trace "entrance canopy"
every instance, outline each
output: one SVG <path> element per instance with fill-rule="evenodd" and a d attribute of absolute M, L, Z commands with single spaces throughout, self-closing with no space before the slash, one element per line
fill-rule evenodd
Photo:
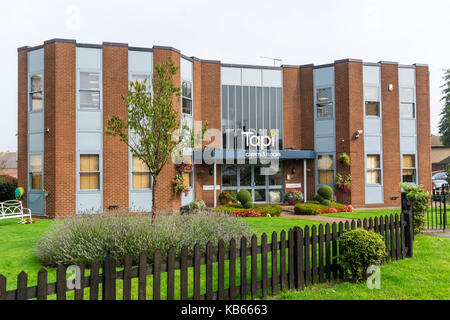
<path fill-rule="evenodd" d="M 253 158 L 262 159 L 273 159 L 277 158 L 281 160 L 286 159 L 315 159 L 315 152 L 312 150 L 276 150 L 278 151 L 270 150 L 219 150 L 215 149 L 211 150 L 206 149 L 205 151 L 197 150 L 194 151 L 194 159 L 202 159 L 207 157 L 212 160 L 222 160 L 231 159 L 238 160 L 255 159 Z"/>

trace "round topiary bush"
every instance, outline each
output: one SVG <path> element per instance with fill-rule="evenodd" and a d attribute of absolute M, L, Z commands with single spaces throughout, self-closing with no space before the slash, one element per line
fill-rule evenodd
<path fill-rule="evenodd" d="M 252 201 L 248 201 L 250 202 L 247 202 L 242 205 L 244 209 L 249 209 L 254 208 L 253 202 Z"/>
<path fill-rule="evenodd" d="M 322 203 L 325 199 L 323 197 L 318 194 L 317 194 L 314 196 L 314 200 L 320 203 Z"/>
<path fill-rule="evenodd" d="M 381 235 L 371 231 L 367 231 L 361 228 L 360 228 L 343 233 L 338 239 L 339 241 L 339 246 L 342 252 L 339 256 L 339 264 L 342 268 L 346 279 L 353 282 L 359 282 L 365 280 L 367 277 L 367 268 L 371 265 L 380 265 L 383 259 L 387 256 L 385 244 Z"/>
<path fill-rule="evenodd" d="M 253 204 L 253 200 L 251 196 L 251 193 L 247 190 L 240 190 L 237 195 L 237 199 L 243 206 L 247 203 L 249 203 Z"/>
<path fill-rule="evenodd" d="M 326 185 L 324 185 L 318 188 L 317 194 L 324 198 L 326 200 L 330 200 L 331 202 L 333 195 L 333 190 L 330 186 Z"/>

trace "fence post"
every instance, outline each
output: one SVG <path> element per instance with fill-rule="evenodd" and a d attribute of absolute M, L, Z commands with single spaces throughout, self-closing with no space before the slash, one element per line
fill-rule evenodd
<path fill-rule="evenodd" d="M 413 217 L 412 202 L 407 199 L 407 194 L 404 192 L 402 192 L 401 199 L 401 210 L 405 218 L 406 224 L 404 227 L 402 224 L 402 232 L 404 232 L 405 237 L 406 257 L 413 257 L 413 246 L 414 234 Z"/>

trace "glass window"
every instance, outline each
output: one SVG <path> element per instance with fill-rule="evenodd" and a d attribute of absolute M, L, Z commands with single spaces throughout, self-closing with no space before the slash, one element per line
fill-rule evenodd
<path fill-rule="evenodd" d="M 379 101 L 379 91 L 378 87 L 368 87 L 370 86 L 366 87 L 365 86 L 364 91 L 365 101 Z"/>
<path fill-rule="evenodd" d="M 192 115 L 192 83 L 187 81 L 182 81 L 182 112 L 185 114 Z"/>
<path fill-rule="evenodd" d="M 132 183 L 133 189 L 150 189 L 150 178 L 149 169 L 147 165 L 137 157 L 133 155 L 132 162 Z"/>
<path fill-rule="evenodd" d="M 254 181 L 255 179 L 255 185 L 258 186 L 265 186 L 266 184 L 266 175 L 262 175 L 261 170 L 262 167 L 260 166 L 255 166 L 254 174 L 255 176 Z"/>
<path fill-rule="evenodd" d="M 283 178 L 281 166 L 280 166 L 277 173 L 270 175 L 269 176 L 269 185 L 272 186 L 279 186 L 283 185 Z"/>
<path fill-rule="evenodd" d="M 265 188 L 263 189 L 254 189 L 254 201 L 257 202 L 266 202 L 266 190 Z"/>
<path fill-rule="evenodd" d="M 132 80 L 130 81 L 134 82 L 138 81 L 139 83 L 144 84 L 145 83 L 147 87 L 149 87 L 151 83 L 150 82 L 150 75 L 138 74 L 133 74 L 132 76 Z"/>
<path fill-rule="evenodd" d="M 380 115 L 379 104 L 380 106 L 379 99 L 379 88 L 377 87 L 368 86 L 364 88 L 365 108 L 365 115 L 368 116 L 374 116 L 379 117 Z"/>
<path fill-rule="evenodd" d="M 42 155 L 31 155 L 30 158 L 30 167 L 31 189 L 34 190 L 42 190 L 43 186 L 43 176 L 42 172 L 43 170 L 43 166 Z"/>
<path fill-rule="evenodd" d="M 367 171 L 366 176 L 367 184 L 380 184 L 381 182 L 381 174 L 380 159 L 380 155 L 367 155 Z"/>
<path fill-rule="evenodd" d="M 409 183 L 415 183 L 416 181 L 416 172 L 415 159 L 415 155 L 403 155 L 402 160 L 402 182 Z"/>
<path fill-rule="evenodd" d="M 240 166 L 240 186 L 251 186 L 251 166 L 246 165 L 244 166 Z"/>
<path fill-rule="evenodd" d="M 222 166 L 222 183 L 223 187 L 237 187 L 237 171 L 236 166 L 232 165 L 226 165 Z"/>
<path fill-rule="evenodd" d="M 30 105 L 31 111 L 39 111 L 43 109 L 43 100 L 42 79 L 42 74 L 35 74 L 30 77 Z"/>
<path fill-rule="evenodd" d="M 79 92 L 80 106 L 82 108 L 100 108 L 100 74 L 97 72 L 80 72 L 80 88 Z"/>
<path fill-rule="evenodd" d="M 400 103 L 400 118 L 403 119 L 414 119 L 415 117 L 415 107 L 414 103 Z"/>
<path fill-rule="evenodd" d="M 319 102 L 323 102 L 332 101 L 332 89 L 330 88 L 320 88 L 322 89 L 317 89 L 316 94 L 317 92 L 317 101 Z"/>
<path fill-rule="evenodd" d="M 99 178 L 100 174 L 99 167 L 99 155 L 80 155 L 80 190 L 99 190 Z"/>
<path fill-rule="evenodd" d="M 414 103 L 414 89 L 410 88 L 404 88 L 400 89 L 400 100 L 401 102 L 405 102 Z"/>
<path fill-rule="evenodd" d="M 272 203 L 280 203 L 283 201 L 281 200 L 282 190 L 280 189 L 270 189 L 269 192 L 269 202 Z"/>
<path fill-rule="evenodd" d="M 332 103 L 328 103 L 326 104 L 317 104 L 317 118 L 332 118 L 333 116 L 333 105 Z"/>
<path fill-rule="evenodd" d="M 366 100 L 365 107 L 366 116 L 379 116 L 379 103 L 377 102 L 367 102 Z"/>
<path fill-rule="evenodd" d="M 319 184 L 334 184 L 334 173 L 333 156 L 331 155 L 322 155 L 318 156 L 318 180 Z"/>

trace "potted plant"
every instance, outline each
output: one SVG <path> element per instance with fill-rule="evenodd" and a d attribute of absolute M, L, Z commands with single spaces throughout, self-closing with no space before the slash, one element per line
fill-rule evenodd
<path fill-rule="evenodd" d="M 300 191 L 293 189 L 289 190 L 285 195 L 285 201 L 290 205 L 294 205 L 297 203 L 302 201 L 303 199 L 303 195 Z"/>
<path fill-rule="evenodd" d="M 349 155 L 345 152 L 344 152 L 340 155 L 339 160 L 340 162 L 346 165 L 349 165 L 350 163 L 350 159 Z"/>
<path fill-rule="evenodd" d="M 342 191 L 345 193 L 349 192 L 351 189 L 351 174 L 349 174 L 346 176 L 345 177 L 340 174 L 337 174 L 335 180 L 335 185 L 337 189 Z"/>
<path fill-rule="evenodd" d="M 232 204 L 233 201 L 232 200 L 229 192 L 227 191 L 222 191 L 219 195 L 219 199 L 222 205 L 228 204 Z"/>

